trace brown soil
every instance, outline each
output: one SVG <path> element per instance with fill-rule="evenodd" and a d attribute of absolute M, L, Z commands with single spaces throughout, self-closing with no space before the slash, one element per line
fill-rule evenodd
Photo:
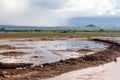
<path fill-rule="evenodd" d="M 106 49 L 106 50 L 98 52 L 94 54 L 88 55 L 84 57 L 75 58 L 64 60 L 63 60 L 56 62 L 48 64 L 48 63 L 41 65 L 37 65 L 31 68 L 31 67 L 28 68 L 24 70 L 24 69 L 19 70 L 17 69 L 0 69 L 1 73 L 1 75 L 0 79 L 3 80 L 37 80 L 37 78 L 42 78 L 51 77 L 67 72 L 74 70 L 81 69 L 89 67 L 92 67 L 107 63 L 113 61 L 117 62 L 116 58 L 119 57 L 120 57 L 120 48 L 119 43 L 116 43 L 114 42 L 101 40 L 101 42 L 109 43 L 110 45 L 111 46 Z M 9 76 L 4 76 L 7 75 Z M 96 39 L 95 41 L 97 41 Z M 3 72 L 4 71 L 6 72 Z"/>
<path fill-rule="evenodd" d="M 0 34 L 0 39 L 23 39 L 23 38 L 30 38 L 26 40 L 12 40 L 12 41 L 34 41 L 35 38 L 36 38 L 36 40 L 41 40 L 41 41 L 48 41 L 48 40 L 53 41 L 53 40 L 62 40 L 67 38 L 72 38 L 68 36 L 67 37 L 64 37 L 64 36 L 48 36 L 49 34 L 48 35 L 37 35 L 37 34 L 17 34 L 17 35 L 16 34 L 7 34 L 3 36 L 3 35 Z M 79 37 L 75 37 L 75 38 L 79 38 Z M 74 37 L 73 38 L 74 38 Z"/>
<path fill-rule="evenodd" d="M 89 52 L 94 51 L 92 49 L 88 48 L 82 48 L 78 50 L 78 52 L 81 51 L 85 51 Z"/>
<path fill-rule="evenodd" d="M 25 68 L 30 66 L 34 64 L 32 63 L 0 63 L 0 69 L 16 69 Z"/>

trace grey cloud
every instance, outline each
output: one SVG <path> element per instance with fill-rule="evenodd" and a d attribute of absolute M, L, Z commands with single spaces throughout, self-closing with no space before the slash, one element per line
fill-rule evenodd
<path fill-rule="evenodd" d="M 38 6 L 43 8 L 54 9 L 62 8 L 68 1 L 69 3 L 69 0 L 31 0 L 32 4 L 33 2 L 35 6 Z"/>
<path fill-rule="evenodd" d="M 113 5 L 114 5 L 115 9 L 120 9 L 120 0 L 110 0 Z"/>
<path fill-rule="evenodd" d="M 28 1 L 29 3 L 29 4 L 26 9 L 21 11 L 21 14 L 19 11 L 20 6 L 19 9 L 18 7 L 16 13 L 12 12 L 15 14 L 10 14 L 10 12 L 5 12 L 3 7 L 1 7 L 5 4 L 2 5 L 1 1 L 5 1 L 4 0 L 0 0 L 0 20 L 0 24 L 5 24 L 22 25 L 44 25 L 42 26 L 46 25 L 48 26 L 65 25 L 67 21 L 68 20 L 70 20 L 68 19 L 72 17 L 89 16 L 96 16 L 96 12 L 95 12 L 91 10 L 93 12 L 88 11 L 87 13 L 85 9 L 84 11 L 84 7 L 81 8 L 83 8 L 83 12 L 79 11 L 79 9 L 74 11 L 71 8 L 72 4 L 68 7 L 70 10 L 70 11 L 68 10 L 67 12 L 66 7 L 66 3 L 69 3 L 69 1 L 73 1 L 73 2 L 76 0 L 21 0 L 24 1 Z M 119 10 L 120 8 L 120 0 L 108 0 L 112 2 L 115 7 L 113 11 L 114 13 L 114 10 L 117 14 L 118 17 L 120 12 Z M 105 15 L 105 16 L 107 15 L 112 16 L 108 14 L 111 12 L 107 12 L 101 16 Z M 76 9 L 80 7 L 79 6 L 75 6 Z M 16 1 L 18 0 L 14 0 Z"/>

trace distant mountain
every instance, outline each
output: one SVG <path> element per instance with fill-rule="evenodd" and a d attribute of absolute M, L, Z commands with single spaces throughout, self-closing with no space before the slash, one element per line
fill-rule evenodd
<path fill-rule="evenodd" d="M 93 24 L 97 26 L 98 27 L 103 27 L 103 28 L 107 27 L 111 28 L 109 27 L 115 27 L 120 28 L 120 17 L 72 17 L 74 18 L 70 18 L 67 24 L 69 25 L 67 26 L 72 26 L 70 25 L 75 26 L 85 26 L 91 24 Z"/>
<path fill-rule="evenodd" d="M 0 25 L 0 28 L 3 28 L 11 30 L 37 30 L 35 29 L 40 30 L 97 30 L 101 29 L 110 30 L 120 30 L 120 17 L 73 17 L 75 18 L 70 18 L 66 24 L 65 26 L 48 26 L 50 27 L 46 26 L 20 26 L 6 25 Z"/>
<path fill-rule="evenodd" d="M 90 24 L 85 26 L 88 27 L 95 28 L 97 26 L 93 24 Z"/>

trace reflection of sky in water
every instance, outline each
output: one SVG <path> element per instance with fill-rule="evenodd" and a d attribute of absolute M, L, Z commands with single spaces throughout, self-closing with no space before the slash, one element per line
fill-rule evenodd
<path fill-rule="evenodd" d="M 67 41 L 68 47 L 72 48 L 70 47 L 75 48 L 81 48 L 82 47 L 83 48 L 87 46 L 91 48 L 101 48 L 105 47 L 101 44 L 96 43 L 91 41 L 85 41 L 73 40 L 69 40 Z"/>
<path fill-rule="evenodd" d="M 0 61 L 3 62 L 10 62 L 8 63 L 15 62 L 41 62 L 41 61 L 46 63 L 53 62 L 57 61 L 63 58 L 66 59 L 73 57 L 74 57 L 74 58 L 79 56 L 80 54 L 76 52 L 61 52 L 61 53 L 59 52 L 60 55 L 53 54 L 50 50 L 64 50 L 78 48 L 83 48 L 87 46 L 89 46 L 91 48 L 102 48 L 105 46 L 102 44 L 97 43 L 90 41 L 84 41 L 80 40 L 82 41 L 75 39 L 69 39 L 67 40 L 63 40 L 47 41 L 18 41 L 4 40 L 0 40 L 0 44 L 8 44 L 15 47 L 32 47 L 29 49 L 22 49 L 6 50 L 0 50 L 0 53 L 10 51 L 22 51 L 26 53 L 28 54 L 26 54 L 21 56 L 13 57 L 7 57 L 0 55 Z M 38 56 L 38 58 L 33 58 L 33 56 Z"/>

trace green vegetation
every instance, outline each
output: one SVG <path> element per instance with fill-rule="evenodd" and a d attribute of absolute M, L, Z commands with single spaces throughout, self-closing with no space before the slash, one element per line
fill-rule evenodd
<path fill-rule="evenodd" d="M 75 37 L 87 37 L 91 38 L 89 37 L 100 36 L 119 36 L 120 34 L 120 32 L 80 32 L 82 31 L 78 32 L 73 32 L 75 33 L 71 32 L 65 32 L 67 33 L 62 32 L 59 32 L 47 31 L 44 31 L 40 32 L 0 32 L 0 37 L 2 38 L 7 37 L 5 38 L 16 37 L 72 37 L 70 38 Z"/>
<path fill-rule="evenodd" d="M 98 31 L 87 31 L 73 30 L 8 30 L 2 29 L 0 32 L 0 38 L 10 38 L 15 37 L 19 38 L 30 37 L 67 37 L 71 38 L 76 37 L 88 37 L 86 38 L 101 36 L 119 36 L 120 35 L 120 31 L 106 31 L 102 29 L 101 29 Z"/>

